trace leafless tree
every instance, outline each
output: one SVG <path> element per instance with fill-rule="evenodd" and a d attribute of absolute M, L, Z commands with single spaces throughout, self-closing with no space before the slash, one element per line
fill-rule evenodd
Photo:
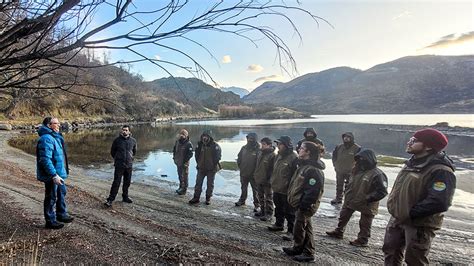
<path fill-rule="evenodd" d="M 294 5 L 276 1 L 229 0 L 201 1 L 182 0 L 154 1 L 156 10 L 141 10 L 139 1 L 125 0 L 38 0 L 34 1 L 18 0 L 7 0 L 0 3 L 0 97 L 9 97 L 15 101 L 35 95 L 41 97 L 56 90 L 62 90 L 70 93 L 92 97 L 97 96 L 81 93 L 81 73 L 84 69 L 108 65 L 134 63 L 147 61 L 172 76 L 169 71 L 170 67 L 178 67 L 198 77 L 214 81 L 201 62 L 197 61 L 191 52 L 166 45 L 167 40 L 179 40 L 194 44 L 213 57 L 205 43 L 198 43 L 191 33 L 198 31 L 212 31 L 247 39 L 253 45 L 258 45 L 259 41 L 265 39 L 273 44 L 276 50 L 276 57 L 282 69 L 290 74 L 297 72 L 295 61 L 289 47 L 278 31 L 264 24 L 268 17 L 276 17 L 288 23 L 293 29 L 297 36 L 301 37 L 297 28 L 292 19 L 293 15 L 306 15 L 313 19 L 316 25 L 325 20 L 300 7 L 299 2 Z M 144 46 L 151 46 L 178 54 L 187 59 L 188 65 L 150 57 L 141 52 Z M 95 62 L 92 51 L 99 50 L 103 51 L 122 50 L 134 55 L 133 59 L 127 60 Z M 98 25 L 95 19 L 98 14 L 114 14 L 102 24 Z M 190 8 L 194 8 L 198 5 L 193 16 L 183 16 Z M 90 61 L 85 63 L 78 59 L 79 54 Z"/>

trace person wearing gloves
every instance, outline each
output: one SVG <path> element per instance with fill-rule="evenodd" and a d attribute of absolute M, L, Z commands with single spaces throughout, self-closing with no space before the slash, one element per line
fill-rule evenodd
<path fill-rule="evenodd" d="M 406 152 L 413 155 L 407 161 L 397 177 L 387 201 L 387 207 L 391 217 L 386 228 L 383 247 L 386 265 L 401 265 L 404 258 L 407 265 L 429 265 L 428 256 L 432 242 L 435 236 L 435 231 L 441 228 L 444 215 L 443 214 L 451 205 L 456 186 L 456 178 L 454 174 L 455 169 L 451 160 L 443 150 L 448 144 L 448 140 L 444 134 L 435 129 L 428 128 L 416 131 L 407 143 Z"/>
<path fill-rule="evenodd" d="M 67 156 L 65 143 L 62 135 L 59 131 L 60 125 L 58 118 L 46 117 L 38 131 L 39 137 L 36 149 L 37 163 L 37 179 L 45 183 L 44 215 L 46 222 L 45 227 L 48 229 L 59 229 L 63 227 L 65 223 L 69 223 L 73 221 L 73 217 L 68 214 L 66 202 L 65 198 L 67 191 L 65 183 L 69 173 Z"/>
<path fill-rule="evenodd" d="M 293 259 L 300 262 L 309 262 L 314 261 L 315 246 L 312 223 L 311 219 L 319 207 L 324 188 L 324 175 L 323 171 L 324 167 L 320 160 L 320 151 L 317 145 L 311 142 L 303 142 L 298 153 L 297 169 L 292 178 L 289 186 L 287 199 L 290 206 L 296 210 L 296 222 L 294 226 L 294 242 L 293 247 L 286 247 L 282 249 L 288 255 L 293 256 Z"/>
<path fill-rule="evenodd" d="M 326 232 L 326 234 L 332 237 L 341 239 L 343 238 L 344 230 L 350 219 L 355 211 L 361 212 L 359 223 L 360 230 L 357 239 L 349 242 L 349 244 L 360 247 L 364 247 L 368 245 L 368 240 L 370 236 L 372 222 L 375 216 L 378 212 L 379 202 L 382 199 L 388 194 L 387 190 L 388 182 L 387 176 L 380 169 L 376 167 L 377 159 L 373 150 L 363 148 L 354 156 L 355 165 L 352 171 L 352 175 L 346 189 L 342 208 L 339 215 L 339 222 L 335 230 Z"/>

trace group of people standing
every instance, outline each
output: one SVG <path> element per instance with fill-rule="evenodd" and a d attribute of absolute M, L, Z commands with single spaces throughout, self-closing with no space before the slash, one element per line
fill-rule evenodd
<path fill-rule="evenodd" d="M 267 137 L 261 138 L 259 144 L 257 133 L 248 133 L 247 142 L 238 153 L 237 162 L 240 171 L 241 195 L 235 206 L 241 206 L 246 203 L 249 183 L 252 190 L 255 216 L 264 221 L 276 220 L 267 230 L 274 231 L 284 231 L 285 220 L 287 230 L 282 239 L 293 241 L 293 246 L 283 248 L 284 252 L 297 261 L 308 262 L 315 260 L 315 246 L 313 234 L 312 217 L 317 212 L 324 190 L 324 164 L 321 158 L 325 151 L 324 145 L 313 128 L 306 128 L 303 138 L 294 148 L 290 136 L 282 136 L 274 141 Z M 404 257 L 407 264 L 427 264 L 430 247 L 436 230 L 440 229 L 443 218 L 443 213 L 450 207 L 456 184 L 453 163 L 443 151 L 448 143 L 446 136 L 437 130 L 428 128 L 416 132 L 407 143 L 406 152 L 412 155 L 398 174 L 387 202 L 387 207 L 391 217 L 386 229 L 383 249 L 386 265 L 400 265 Z M 355 143 L 353 133 L 347 132 L 342 135 L 342 143 L 335 148 L 332 154 L 332 160 L 336 173 L 336 195 L 331 204 L 338 205 L 342 203 L 337 226 L 334 230 L 326 232 L 329 237 L 342 239 L 346 225 L 355 211 L 361 212 L 358 237 L 348 243 L 360 247 L 368 246 L 372 222 L 378 211 L 379 201 L 387 195 L 388 180 L 386 175 L 377 166 L 377 159 L 374 150 L 361 147 Z M 59 130 L 59 119 L 47 117 L 38 131 L 40 136 L 37 146 L 37 178 L 45 184 L 44 214 L 46 221 L 46 228 L 59 229 L 74 220 L 67 212 L 65 199 L 66 191 L 65 180 L 68 174 L 67 154 L 64 140 Z M 189 162 L 194 152 L 197 165 L 197 173 L 193 196 L 188 204 L 199 204 L 203 182 L 206 177 L 207 187 L 205 195 L 205 205 L 211 204 L 216 172 L 220 169 L 221 149 L 208 130 L 203 132 L 195 150 L 189 139 L 188 130 L 181 129 L 173 149 L 173 160 L 177 167 L 179 182 L 178 195 L 185 195 L 188 188 Z M 111 152 L 115 167 L 113 183 L 105 205 L 111 208 L 123 178 L 122 201 L 128 203 L 133 202 L 128 194 L 132 173 L 133 159 L 137 149 L 137 142 L 131 135 L 129 126 L 123 125 L 120 136 L 113 141 Z M 276 154 L 273 142 L 278 149 Z"/>

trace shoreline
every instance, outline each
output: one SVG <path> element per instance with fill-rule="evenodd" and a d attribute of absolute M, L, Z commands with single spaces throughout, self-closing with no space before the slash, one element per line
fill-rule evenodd
<path fill-rule="evenodd" d="M 177 196 L 171 188 L 144 185 L 134 182 L 130 188 L 130 195 L 134 200 L 134 204 L 126 204 L 116 201 L 112 209 L 104 209 L 102 206 L 111 184 L 110 180 L 101 180 L 86 174 L 84 168 L 72 166 L 71 175 L 66 181 L 69 189 L 67 200 L 71 214 L 77 219 L 59 231 L 43 230 L 42 204 L 44 189 L 35 177 L 35 157 L 9 146 L 6 140 L 19 132 L 0 132 L 0 146 L 4 154 L 0 161 L 3 170 L 0 175 L 0 209 L 11 216 L 0 220 L 0 232 L 7 232 L 0 237 L 0 243 L 22 243 L 39 239 L 41 243 L 42 264 L 74 263 L 92 263 L 96 264 L 139 263 L 194 263 L 258 264 L 277 263 L 286 264 L 295 263 L 280 250 L 285 246 L 291 246 L 291 242 L 283 241 L 280 233 L 267 232 L 266 227 L 271 224 L 254 219 L 251 204 L 236 208 L 233 203 L 215 197 L 209 206 L 202 204 L 191 206 L 187 203 L 191 195 Z M 353 220 L 348 225 L 344 240 L 337 240 L 326 237 L 324 232 L 333 229 L 337 222 L 333 207 L 324 202 L 320 212 L 313 217 L 316 248 L 316 261 L 321 264 L 339 265 L 344 264 L 383 264 L 382 245 L 387 214 L 385 209 L 381 208 L 368 247 L 362 249 L 349 246 L 347 241 L 356 237 L 358 230 L 357 222 Z M 430 257 L 433 263 L 472 263 L 474 244 L 464 236 L 474 234 L 469 222 L 459 222 L 448 220 L 445 226 L 453 231 L 440 230 L 434 241 Z M 15 258 L 15 262 L 22 262 L 20 249 Z M 0 251 L 0 263 L 9 254 Z M 331 197 L 326 193 L 325 198 Z M 15 221 L 10 223 L 6 219 Z"/>

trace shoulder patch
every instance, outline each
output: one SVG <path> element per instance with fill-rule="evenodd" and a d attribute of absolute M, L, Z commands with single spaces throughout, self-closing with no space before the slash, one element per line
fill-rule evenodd
<path fill-rule="evenodd" d="M 316 183 L 316 179 L 312 178 L 310 179 L 309 180 L 309 185 L 314 186 Z"/>
<path fill-rule="evenodd" d="M 444 191 L 446 188 L 446 184 L 444 182 L 438 181 L 440 182 L 435 182 L 433 185 L 433 189 L 436 191 Z"/>

